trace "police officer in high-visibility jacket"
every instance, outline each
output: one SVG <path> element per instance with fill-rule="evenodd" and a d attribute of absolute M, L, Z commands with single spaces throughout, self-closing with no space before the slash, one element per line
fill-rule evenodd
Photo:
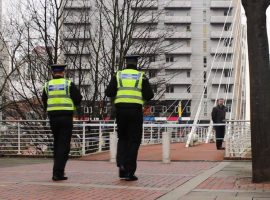
<path fill-rule="evenodd" d="M 44 106 L 47 111 L 54 140 L 53 149 L 54 147 L 54 160 L 53 173 L 52 180 L 57 181 L 63 180 L 67 180 L 67 178 L 64 174 L 66 164 L 70 150 L 70 145 L 72 133 L 73 125 L 73 113 L 76 107 L 81 103 L 82 97 L 79 90 L 75 86 L 71 81 L 64 78 L 65 74 L 65 64 L 55 64 L 51 66 L 53 79 L 46 83 L 43 90 L 42 99 Z"/>
<path fill-rule="evenodd" d="M 117 72 L 115 76 L 113 76 L 105 92 L 106 96 L 114 98 L 114 102 L 116 110 L 116 118 L 118 134 L 117 157 L 117 165 L 119 168 L 119 178 L 124 179 L 128 181 L 134 181 L 138 179 L 135 175 L 135 173 L 137 166 L 137 156 L 142 137 L 143 114 L 142 110 L 144 101 L 148 101 L 152 99 L 154 95 L 149 83 L 149 81 L 146 77 L 143 72 L 137 70 L 138 58 L 140 56 L 133 55 L 125 57 L 126 61 L 126 68 L 123 70 Z"/>

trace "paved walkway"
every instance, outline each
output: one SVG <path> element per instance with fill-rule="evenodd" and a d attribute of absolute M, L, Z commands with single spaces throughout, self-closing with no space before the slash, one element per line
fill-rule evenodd
<path fill-rule="evenodd" d="M 217 151 L 216 148 L 215 143 L 203 144 L 202 144 L 188 148 L 186 148 L 184 143 L 173 143 L 170 148 L 171 152 L 171 160 L 174 161 L 223 161 L 225 152 L 222 150 Z M 140 147 L 138 159 L 142 161 L 161 161 L 162 159 L 162 145 L 149 145 L 145 146 Z M 109 161 L 109 154 L 110 153 L 106 152 L 105 153 L 101 153 L 83 157 L 81 160 L 104 161 Z"/>
<path fill-rule="evenodd" d="M 137 173 L 139 180 L 135 182 L 128 182 L 118 179 L 117 171 L 115 164 L 105 161 L 91 161 L 69 160 L 66 171 L 69 178 L 67 181 L 55 182 L 51 181 L 51 175 L 52 161 L 47 159 L 30 159 L 8 158 L 0 158 L 0 200 L 57 200 L 61 199 L 92 200 L 152 200 L 156 199 L 165 200 L 224 200 L 270 200 L 270 184 L 251 184 L 251 163 L 247 161 L 237 162 L 215 162 L 197 161 L 173 162 L 170 164 L 164 164 L 157 162 L 142 161 L 138 162 L 138 169 Z"/>

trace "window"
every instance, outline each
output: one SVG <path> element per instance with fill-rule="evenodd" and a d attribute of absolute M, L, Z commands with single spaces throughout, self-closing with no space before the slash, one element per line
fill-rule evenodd
<path fill-rule="evenodd" d="M 224 16 L 228 16 L 226 15 L 231 16 L 232 14 L 232 9 L 230 8 L 225 10 L 224 11 Z"/>
<path fill-rule="evenodd" d="M 225 93 L 232 93 L 233 87 L 233 85 L 225 85 L 224 90 Z"/>
<path fill-rule="evenodd" d="M 92 113 L 92 107 L 84 107 L 84 113 Z"/>
<path fill-rule="evenodd" d="M 207 98 L 207 87 L 205 87 L 204 90 L 204 98 Z"/>
<path fill-rule="evenodd" d="M 205 70 L 203 73 L 203 78 L 204 84 L 206 82 L 207 76 L 207 72 Z"/>
<path fill-rule="evenodd" d="M 153 85 L 153 83 L 151 86 L 154 93 L 157 93 L 157 85 Z"/>
<path fill-rule="evenodd" d="M 232 44 L 232 39 L 231 38 L 227 38 L 225 39 L 224 40 L 224 45 L 225 47 L 230 46 L 231 48 Z"/>
<path fill-rule="evenodd" d="M 188 32 L 192 31 L 191 30 L 190 25 L 187 25 L 186 30 Z"/>
<path fill-rule="evenodd" d="M 206 64 L 207 64 L 207 57 L 205 55 L 203 58 L 203 63 Z"/>
<path fill-rule="evenodd" d="M 187 43 L 187 47 L 190 47 L 190 41 L 188 39 Z"/>
<path fill-rule="evenodd" d="M 207 41 L 203 41 L 203 51 L 206 52 L 207 52 Z"/>
<path fill-rule="evenodd" d="M 224 70 L 224 77 L 232 77 L 232 70 Z"/>
<path fill-rule="evenodd" d="M 166 93 L 174 93 L 174 87 L 170 85 L 166 86 Z"/>
<path fill-rule="evenodd" d="M 227 111 L 226 109 L 227 112 L 231 112 L 231 109 L 232 105 L 227 103 L 226 105 Z"/>
<path fill-rule="evenodd" d="M 224 29 L 225 31 L 229 31 L 231 26 L 230 24 L 225 24 Z"/>
<path fill-rule="evenodd" d="M 156 62 L 156 57 L 154 56 L 150 56 L 149 59 L 150 64 L 152 62 Z"/>
<path fill-rule="evenodd" d="M 203 21 L 206 22 L 206 10 L 204 10 L 203 13 Z"/>
<path fill-rule="evenodd" d="M 207 111 L 207 102 L 205 100 L 204 105 L 204 109 L 203 107 L 204 115 L 205 116 L 207 116 L 208 112 Z"/>
<path fill-rule="evenodd" d="M 149 70 L 148 75 L 149 73 L 149 78 L 153 78 L 156 77 L 157 73 L 156 70 Z"/>
<path fill-rule="evenodd" d="M 186 106 L 186 110 L 185 108 L 186 112 L 187 113 L 191 113 L 191 107 L 190 106 Z"/>
<path fill-rule="evenodd" d="M 174 62 L 174 57 L 172 56 L 166 56 L 166 62 Z"/>
<path fill-rule="evenodd" d="M 187 93 L 190 93 L 191 91 L 191 85 L 187 85 Z"/>
<path fill-rule="evenodd" d="M 191 73 L 189 72 L 191 71 L 187 71 L 187 77 L 189 78 Z"/>
<path fill-rule="evenodd" d="M 203 58 L 203 65 L 205 69 L 207 66 L 207 57 L 205 55 Z"/>

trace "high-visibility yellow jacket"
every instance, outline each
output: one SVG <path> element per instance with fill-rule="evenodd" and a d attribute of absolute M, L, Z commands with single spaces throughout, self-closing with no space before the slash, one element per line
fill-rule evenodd
<path fill-rule="evenodd" d="M 67 110 L 71 111 L 75 110 L 75 107 L 73 102 L 70 96 L 70 87 L 71 81 L 63 78 L 59 78 L 61 79 L 53 79 L 46 83 L 45 86 L 45 90 L 47 94 L 48 98 L 47 103 L 47 111 Z"/>
<path fill-rule="evenodd" d="M 114 102 L 115 104 L 120 103 L 132 103 L 139 104 L 143 105 L 144 102 L 142 96 L 142 86 L 143 74 L 145 73 L 132 69 L 125 69 L 121 71 L 118 71 L 116 76 L 117 80 L 117 92 L 116 97 Z"/>

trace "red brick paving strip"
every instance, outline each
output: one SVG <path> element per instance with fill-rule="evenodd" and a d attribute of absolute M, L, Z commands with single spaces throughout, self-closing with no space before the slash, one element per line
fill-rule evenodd
<path fill-rule="evenodd" d="M 87 162 L 85 161 L 73 161 L 68 162 L 66 173 L 69 178 L 69 180 L 58 183 L 51 182 L 51 172 L 52 164 L 37 164 L 24 166 L 0 168 L 0 200 L 5 200 L 9 199 L 16 200 L 37 200 L 72 199 L 81 200 L 79 199 L 104 200 L 138 199 L 149 200 L 155 199 L 160 196 L 181 185 L 195 176 L 217 165 L 217 162 L 174 162 L 170 164 L 163 164 L 159 162 L 138 162 L 138 174 L 139 180 L 135 182 L 128 182 L 119 180 L 116 165 L 108 162 L 96 161 Z"/>
<path fill-rule="evenodd" d="M 270 183 L 260 184 L 252 183 L 252 181 L 250 177 L 243 178 L 241 177 L 231 176 L 229 177 L 211 177 L 209 178 L 198 186 L 196 189 L 211 190 L 242 190 L 255 191 L 257 190 L 270 191 Z"/>
<path fill-rule="evenodd" d="M 186 148 L 184 143 L 174 143 L 172 144 L 171 145 L 171 160 L 174 161 L 222 161 L 224 158 L 225 153 L 224 151 L 216 150 L 216 148 L 215 143 L 204 144 L 199 144 L 195 146 L 187 148 Z M 162 159 L 162 146 L 160 145 L 149 145 L 145 146 L 141 146 L 139 152 L 138 160 L 161 161 Z M 96 161 L 99 160 L 104 161 L 108 161 L 109 159 L 109 152 L 107 152 L 103 153 L 95 154 L 83 157 L 81 160 L 92 160 Z"/>

